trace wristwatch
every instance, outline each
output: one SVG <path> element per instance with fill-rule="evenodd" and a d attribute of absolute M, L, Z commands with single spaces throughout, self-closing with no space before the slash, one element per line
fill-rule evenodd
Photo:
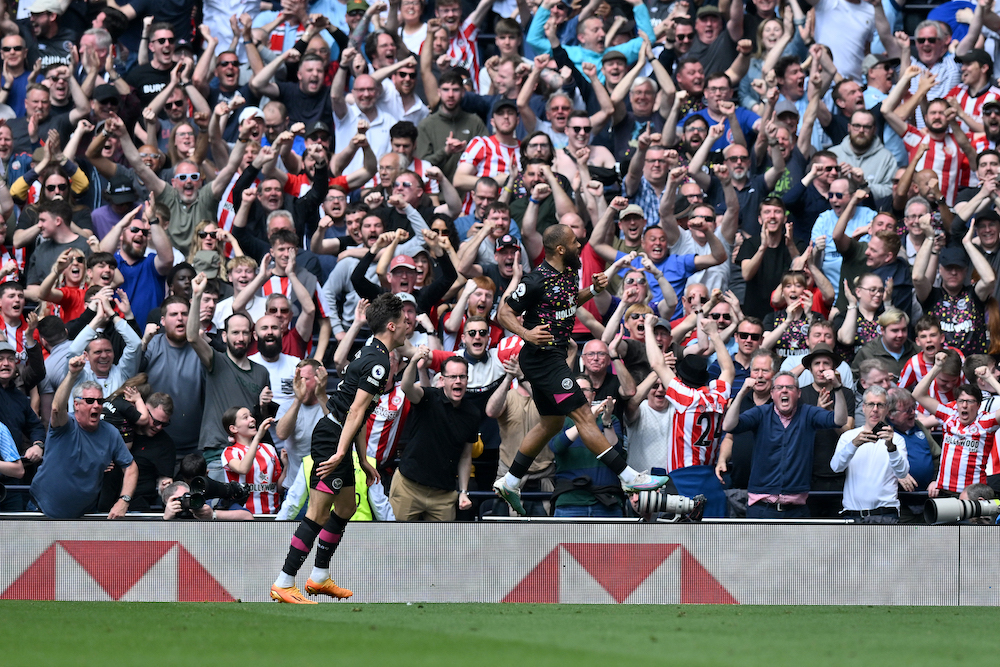
<path fill-rule="evenodd" d="M 132 500 L 132 496 L 127 494 L 121 494 L 119 498 L 130 504 Z"/>

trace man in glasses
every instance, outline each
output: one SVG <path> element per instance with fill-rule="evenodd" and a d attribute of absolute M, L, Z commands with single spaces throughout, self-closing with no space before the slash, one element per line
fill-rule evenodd
<path fill-rule="evenodd" d="M 939 21 L 925 20 L 918 24 L 914 33 L 917 61 L 913 63 L 921 68 L 920 78 L 915 78 L 910 82 L 909 91 L 912 95 L 917 92 L 920 82 L 928 72 L 933 73 L 936 77 L 927 95 L 927 99 L 944 98 L 950 90 L 961 82 L 961 68 L 954 55 L 963 55 L 971 49 L 978 37 L 978 31 L 968 30 L 967 37 L 972 36 L 971 41 L 964 38 L 955 54 L 950 53 L 949 48 L 952 36 L 949 26 Z M 924 120 L 920 109 L 917 114 L 917 127 L 922 127 Z M 981 10 L 977 9 L 977 13 L 981 15 Z"/>
<path fill-rule="evenodd" d="M 157 491 L 160 480 L 172 480 L 176 462 L 174 441 L 165 429 L 171 425 L 174 408 L 174 403 L 170 395 L 159 391 L 150 395 L 145 402 L 150 418 L 148 425 L 136 427 L 134 439 L 130 450 L 138 467 L 138 478 L 133 500 L 129 507 L 136 511 L 149 511 L 149 506 L 158 502 L 159 498 Z M 109 481 L 106 475 L 105 488 Z M 120 471 L 116 470 L 120 479 Z"/>
<path fill-rule="evenodd" d="M 865 76 L 866 86 L 863 93 L 864 105 L 867 109 L 881 108 L 881 104 L 888 96 L 895 84 L 900 66 L 899 60 L 883 54 L 866 56 L 862 66 L 862 72 Z M 889 127 L 883 127 L 881 137 L 886 148 L 890 150 L 900 166 L 905 166 L 908 160 L 904 144 L 899 136 Z"/>
<path fill-rule="evenodd" d="M 828 195 L 831 184 L 838 179 L 840 173 L 838 157 L 831 152 L 824 150 L 815 153 L 801 181 L 794 184 L 790 190 L 781 196 L 795 230 L 796 238 L 808 239 L 816 219 L 824 212 L 831 208 L 830 199 Z"/>
<path fill-rule="evenodd" d="M 150 56 L 148 64 L 133 67 L 126 76 L 127 83 L 133 87 L 143 105 L 149 105 L 153 100 L 170 82 L 170 73 L 174 66 L 173 55 L 176 42 L 174 28 L 169 22 L 157 22 L 143 28 L 143 39 L 140 43 L 140 49 L 149 49 Z"/>
<path fill-rule="evenodd" d="M 763 336 L 763 324 L 759 318 L 749 316 L 743 318 L 737 326 L 735 334 L 736 350 L 731 354 L 734 363 L 735 373 L 733 384 L 733 391 L 738 393 L 751 373 L 751 361 L 760 347 Z M 711 364 L 708 369 L 709 374 L 713 379 L 719 377 L 720 367 L 717 361 Z"/>
<path fill-rule="evenodd" d="M 589 149 L 589 156 L 586 161 L 592 179 L 596 179 L 607 185 L 617 183 L 617 175 L 614 171 L 617 160 L 608 148 L 595 144 L 591 144 L 594 128 L 591 122 L 591 116 L 585 111 L 575 110 L 570 113 L 566 131 L 568 142 L 567 148 L 557 152 L 552 170 L 561 174 L 571 182 L 579 171 L 578 156 L 584 148 Z"/>
<path fill-rule="evenodd" d="M 16 116 L 23 116 L 25 112 L 25 97 L 29 81 L 28 72 L 25 66 L 27 51 L 26 40 L 20 34 L 4 35 L 0 43 L 0 55 L 2 55 L 4 76 L 0 78 L 0 83 L 7 94 L 4 103 L 11 107 Z M 10 80 L 6 79 L 9 73 Z"/>
<path fill-rule="evenodd" d="M 125 215 L 101 240 L 101 251 L 113 253 L 124 279 L 123 288 L 128 296 L 138 321 L 145 324 L 149 311 L 159 306 L 165 295 L 165 276 L 170 272 L 174 262 L 173 250 L 169 238 L 157 219 L 152 207 L 147 205 L 141 216 Z M 145 254 L 151 241 L 154 252 Z"/>
<path fill-rule="evenodd" d="M 840 162 L 862 170 L 868 187 L 875 198 L 879 199 L 892 193 L 891 179 L 897 168 L 897 161 L 890 151 L 884 146 L 880 138 L 882 128 L 874 112 L 862 109 L 852 112 L 848 126 L 848 136 L 830 149 Z M 849 81 L 838 84 L 838 89 L 845 95 L 849 94 L 860 98 L 861 92 L 857 83 Z M 878 118 L 883 115 L 879 111 Z"/>
<path fill-rule="evenodd" d="M 840 276 L 843 257 L 835 242 L 834 231 L 841 217 L 846 215 L 847 221 L 843 233 L 852 238 L 854 231 L 863 226 L 870 225 L 875 218 L 876 212 L 866 206 L 861 205 L 864 199 L 854 202 L 853 194 L 855 190 L 848 178 L 837 178 L 829 187 L 827 197 L 831 208 L 819 215 L 813 226 L 810 237 L 811 242 L 815 244 L 814 252 L 822 251 L 822 270 L 833 285 L 838 294 L 842 288 Z M 859 239 L 867 242 L 869 236 L 865 235 Z"/>
<path fill-rule="evenodd" d="M 138 467 L 117 429 L 101 419 L 104 396 L 100 385 L 91 381 L 76 383 L 86 364 L 86 356 L 80 355 L 69 359 L 69 371 L 54 395 L 49 431 L 45 447 L 48 451 L 32 483 L 30 493 L 33 501 L 46 516 L 57 519 L 76 519 L 96 508 L 105 470 L 111 460 L 125 471 L 118 499 L 108 514 L 109 519 L 121 518 L 128 511 L 138 478 Z M 71 417 L 68 410 L 71 394 L 75 410 Z"/>

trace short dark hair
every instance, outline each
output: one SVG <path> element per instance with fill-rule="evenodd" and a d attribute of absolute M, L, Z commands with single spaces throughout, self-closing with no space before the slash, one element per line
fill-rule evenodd
<path fill-rule="evenodd" d="M 954 394 L 956 398 L 964 394 L 968 395 L 977 405 L 982 404 L 982 391 L 977 387 L 975 385 L 966 383 L 961 385 L 956 389 Z"/>
<path fill-rule="evenodd" d="M 733 86 L 732 81 L 729 76 L 725 72 L 721 71 L 716 71 L 709 74 L 704 78 L 706 83 L 717 80 L 724 79 L 726 80 L 729 87 L 732 88 Z"/>
<path fill-rule="evenodd" d="M 190 301 L 186 298 L 180 295 L 170 295 L 164 299 L 160 306 L 161 315 L 165 314 L 166 310 L 169 305 L 178 304 L 184 305 L 187 310 L 190 310 Z"/>
<path fill-rule="evenodd" d="M 297 248 L 299 244 L 299 237 L 294 231 L 282 228 L 275 231 L 269 236 L 268 241 L 273 248 L 279 242 L 287 243 Z"/>
<path fill-rule="evenodd" d="M 788 68 L 793 65 L 797 65 L 801 66 L 801 62 L 797 55 L 790 55 L 782 57 L 778 60 L 774 67 L 775 76 L 779 78 L 784 78 Z"/>
<path fill-rule="evenodd" d="M 484 220 L 492 212 L 497 211 L 501 213 L 506 213 L 509 217 L 511 214 L 510 207 L 506 202 L 494 201 L 487 205 L 484 210 Z"/>
<path fill-rule="evenodd" d="M 252 329 L 254 325 L 252 318 L 244 312 L 235 312 L 225 318 L 223 330 L 228 332 L 229 323 L 236 318 L 242 318 L 246 319 Z"/>
<path fill-rule="evenodd" d="M 50 316 L 43 317 L 38 323 L 37 328 L 38 333 L 42 337 L 50 344 L 54 345 L 68 338 L 68 332 L 65 323 L 57 316 Z"/>
<path fill-rule="evenodd" d="M 386 292 L 381 294 L 370 304 L 366 310 L 366 318 L 372 333 L 376 335 L 385 331 L 388 323 L 394 321 L 398 320 L 402 313 L 402 302 L 396 295 Z"/>
<path fill-rule="evenodd" d="M 415 144 L 419 136 L 419 132 L 416 126 L 411 121 L 399 121 L 389 129 L 390 138 L 393 139 L 403 138 L 412 140 Z"/>
<path fill-rule="evenodd" d="M 187 455 L 182 459 L 178 471 L 178 477 L 182 480 L 189 482 L 195 477 L 207 475 L 207 462 L 203 454 L 199 452 L 195 452 Z"/>
<path fill-rule="evenodd" d="M 438 83 L 439 87 L 446 84 L 456 85 L 464 90 L 464 78 L 462 74 L 454 68 L 443 73 L 440 78 Z"/>
<path fill-rule="evenodd" d="M 150 27 L 150 35 L 151 35 L 158 31 L 164 30 L 168 30 L 176 34 L 176 32 L 172 23 L 164 21 L 154 22 Z"/>
<path fill-rule="evenodd" d="M 468 373 L 469 363 L 463 356 L 456 355 L 448 357 L 442 362 L 441 369 L 442 375 L 446 368 L 449 363 L 459 363 L 463 365 L 465 370 L 466 374 Z"/>
<path fill-rule="evenodd" d="M 163 392 L 157 392 L 150 395 L 148 399 L 145 401 L 147 408 L 160 407 L 169 417 L 172 416 L 174 408 L 174 404 L 170 395 Z"/>
<path fill-rule="evenodd" d="M 105 15 L 103 26 L 111 36 L 113 41 L 117 42 L 128 29 L 129 25 L 129 20 L 123 12 L 105 5 L 101 8 Z"/>
<path fill-rule="evenodd" d="M 44 213 L 48 213 L 62 220 L 64 225 L 68 228 L 72 221 L 73 213 L 72 206 L 67 200 L 54 200 L 44 199 L 37 202 L 36 209 L 39 214 Z"/>
<path fill-rule="evenodd" d="M 18 282 L 14 281 L 5 282 L 0 285 L 0 299 L 9 291 L 17 290 L 24 292 L 24 287 Z"/>
<path fill-rule="evenodd" d="M 191 264 L 187 262 L 182 262 L 173 266 L 166 277 L 166 282 L 168 286 L 172 283 L 178 273 L 182 270 L 189 270 L 197 276 L 197 272 Z"/>
<path fill-rule="evenodd" d="M 113 268 L 117 268 L 118 264 L 113 254 L 105 252 L 96 252 L 87 258 L 86 265 L 87 269 L 90 269 L 100 264 L 107 264 Z"/>

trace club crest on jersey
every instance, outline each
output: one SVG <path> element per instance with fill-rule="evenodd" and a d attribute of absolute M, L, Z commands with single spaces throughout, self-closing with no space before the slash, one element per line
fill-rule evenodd
<path fill-rule="evenodd" d="M 565 378 L 561 381 L 561 385 L 564 390 L 569 390 L 571 389 L 573 385 L 573 381 L 569 378 Z"/>

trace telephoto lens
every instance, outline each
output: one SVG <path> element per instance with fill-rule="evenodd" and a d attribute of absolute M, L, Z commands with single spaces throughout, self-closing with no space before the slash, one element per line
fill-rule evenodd
<path fill-rule="evenodd" d="M 966 521 L 981 517 L 996 517 L 1000 512 L 1000 500 L 962 500 L 954 498 L 927 499 L 924 509 L 925 522 L 930 525 L 936 525 Z"/>

